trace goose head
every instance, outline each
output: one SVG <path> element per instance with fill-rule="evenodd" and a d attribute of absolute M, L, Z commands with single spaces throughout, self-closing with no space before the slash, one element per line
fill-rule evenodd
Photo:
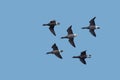
<path fill-rule="evenodd" d="M 100 29 L 100 27 L 98 26 L 96 26 L 96 29 Z"/>
<path fill-rule="evenodd" d="M 59 50 L 59 52 L 63 52 L 63 50 Z"/>
<path fill-rule="evenodd" d="M 60 25 L 60 23 L 58 22 L 56 22 L 56 25 Z"/>
<path fill-rule="evenodd" d="M 91 58 L 91 57 L 90 53 L 87 57 L 87 58 Z"/>

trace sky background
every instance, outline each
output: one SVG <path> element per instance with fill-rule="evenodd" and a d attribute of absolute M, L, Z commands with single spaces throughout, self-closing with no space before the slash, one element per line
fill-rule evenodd
<path fill-rule="evenodd" d="M 75 0 L 22 0 L 1 0 L 0 3 L 0 80 L 119 80 L 120 78 L 120 50 L 120 28 L 119 24 L 120 18 L 120 0 L 111 0 L 107 1 L 103 0 Z M 74 39 L 77 48 L 72 47 L 69 43 L 67 39 L 63 40 L 59 38 L 67 34 L 66 30 L 71 24 L 72 26 L 73 32 L 79 35 Z M 96 15 L 95 23 L 102 28 L 96 31 L 97 36 L 96 38 L 91 35 L 88 30 L 83 30 L 80 28 L 89 25 L 89 20 L 94 17 Z M 52 34 L 47 27 L 43 27 L 42 24 L 54 19 L 62 24 L 55 27 L 55 31 L 57 35 L 56 37 Z M 82 64 L 78 59 L 74 59 L 71 57 L 81 54 L 79 53 L 84 50 L 87 50 L 87 53 L 92 55 L 92 58 L 86 59 L 87 65 Z M 45 53 L 52 50 L 51 46 L 56 43 L 59 49 L 65 50 L 61 54 L 64 59 L 60 59 L 53 55 L 48 55 Z"/>

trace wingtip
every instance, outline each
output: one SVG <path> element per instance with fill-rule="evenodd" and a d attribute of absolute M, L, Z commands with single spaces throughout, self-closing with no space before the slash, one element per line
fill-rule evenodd
<path fill-rule="evenodd" d="M 93 36 L 96 37 L 96 35 Z"/>
<path fill-rule="evenodd" d="M 75 49 L 76 47 L 76 46 L 71 44 Z"/>
<path fill-rule="evenodd" d="M 51 33 L 55 36 L 57 35 L 55 33 Z"/>
<path fill-rule="evenodd" d="M 56 33 L 54 32 L 50 32 L 55 36 L 56 36 Z"/>
<path fill-rule="evenodd" d="M 71 24 L 69 28 L 72 28 L 72 26 Z"/>
<path fill-rule="evenodd" d="M 63 57 L 58 57 L 59 59 L 63 59 Z"/>
<path fill-rule="evenodd" d="M 76 46 L 72 46 L 75 48 L 76 48 Z"/>
<path fill-rule="evenodd" d="M 56 34 L 53 35 L 56 36 Z"/>
<path fill-rule="evenodd" d="M 59 59 L 64 59 L 62 57 Z"/>
<path fill-rule="evenodd" d="M 75 48 L 77 47 L 75 45 L 71 45 Z"/>

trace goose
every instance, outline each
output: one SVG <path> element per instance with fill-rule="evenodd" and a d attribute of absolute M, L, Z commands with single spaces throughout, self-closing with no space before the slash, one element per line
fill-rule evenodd
<path fill-rule="evenodd" d="M 62 59 L 62 57 L 60 53 L 64 51 L 63 50 L 59 50 L 56 44 L 57 43 L 54 43 L 51 48 L 54 50 L 46 53 L 49 54 L 53 54 L 59 58 Z"/>
<path fill-rule="evenodd" d="M 89 26 L 85 27 L 82 27 L 82 29 L 89 29 L 89 31 L 95 38 L 96 36 L 95 29 L 100 29 L 100 27 L 98 26 L 96 26 L 95 21 L 94 21 L 96 17 L 92 18 L 89 22 L 90 23 Z"/>
<path fill-rule="evenodd" d="M 79 56 L 74 56 L 71 58 L 79 58 L 82 63 L 85 64 L 86 64 L 85 58 L 86 59 L 87 58 L 91 58 L 91 55 L 87 55 L 86 53 L 86 49 L 84 52 L 83 50 Z"/>
<path fill-rule="evenodd" d="M 74 34 L 71 28 L 72 28 L 72 24 L 67 30 L 68 35 L 67 35 L 63 37 L 61 37 L 61 39 L 68 38 L 66 39 L 70 39 L 68 40 L 73 47 L 76 47 L 74 41 L 74 37 L 78 36 L 76 35 L 78 34 Z"/>
<path fill-rule="evenodd" d="M 60 23 L 58 22 L 55 21 L 57 20 L 51 20 L 49 23 L 45 24 L 42 25 L 45 26 L 49 26 L 49 30 L 51 31 L 54 36 L 56 36 L 56 34 L 54 30 L 54 28 L 56 25 L 60 25 Z"/>

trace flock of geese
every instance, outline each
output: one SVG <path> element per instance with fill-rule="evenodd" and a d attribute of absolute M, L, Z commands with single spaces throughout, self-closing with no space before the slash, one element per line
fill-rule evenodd
<path fill-rule="evenodd" d="M 74 38 L 78 35 L 76 34 L 74 34 L 72 30 L 72 25 L 67 29 L 67 33 L 69 33 L 65 36 L 61 37 L 61 39 L 68 39 L 69 43 L 74 47 L 76 47 L 74 42 Z M 100 27 L 98 26 L 96 26 L 95 21 L 94 21 L 96 17 L 92 18 L 89 22 L 89 25 L 86 27 L 82 27 L 82 29 L 88 29 L 91 34 L 95 37 L 96 37 L 95 29 L 96 31 L 96 29 L 100 29 Z M 61 24 L 58 22 L 55 21 L 57 20 L 53 20 L 48 23 L 46 24 L 43 24 L 43 26 L 48 26 L 49 28 L 49 29 L 54 36 L 56 36 L 56 34 L 54 28 L 56 26 Z M 64 51 L 63 50 L 59 50 L 56 44 L 54 43 L 51 48 L 54 50 L 51 51 L 46 53 L 49 54 L 53 54 L 59 58 L 62 59 L 62 57 L 60 53 Z M 77 58 L 81 60 L 80 61 L 84 64 L 86 64 L 85 58 L 86 59 L 87 58 L 91 58 L 91 57 L 90 53 L 89 55 L 86 54 L 86 50 L 83 51 L 79 54 L 81 55 L 71 57 L 73 58 Z"/>

